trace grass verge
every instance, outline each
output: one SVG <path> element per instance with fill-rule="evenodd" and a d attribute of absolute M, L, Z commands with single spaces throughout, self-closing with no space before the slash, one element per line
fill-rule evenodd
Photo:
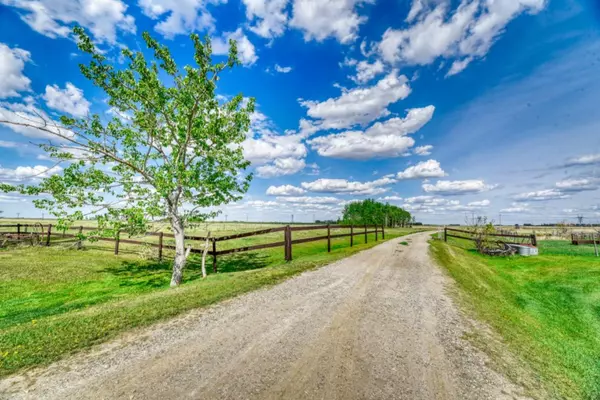
<path fill-rule="evenodd" d="M 168 289 L 171 264 L 142 260 L 137 256 L 130 254 L 115 256 L 106 251 L 96 249 L 68 250 L 55 247 L 45 248 L 22 248 L 0 251 L 0 376 L 5 376 L 26 368 L 48 364 L 69 354 L 110 339 L 127 330 L 148 325 L 194 308 L 203 307 L 266 286 L 278 283 L 296 274 L 327 264 L 378 244 L 370 234 L 367 244 L 357 235 L 354 247 L 349 247 L 347 239 L 332 240 L 332 253 L 326 252 L 326 242 L 315 242 L 294 246 L 294 261 L 284 263 L 283 248 L 237 254 L 219 259 L 220 274 L 211 274 L 205 279 L 200 279 L 198 260 L 192 260 L 185 272 L 185 283 L 176 289 Z M 414 232 L 408 229 L 386 230 L 386 240 Z"/>
<path fill-rule="evenodd" d="M 439 241 L 432 241 L 432 253 L 439 264 L 443 266 L 457 283 L 460 301 L 472 312 L 477 319 L 486 323 L 500 335 L 515 357 L 530 368 L 549 395 L 554 398 L 567 399 L 600 399 L 600 260 L 584 249 L 573 250 L 562 242 L 556 243 L 549 241 L 540 243 L 540 256 L 527 258 L 523 257 L 494 258 L 480 255 L 472 250 L 449 245 Z"/>

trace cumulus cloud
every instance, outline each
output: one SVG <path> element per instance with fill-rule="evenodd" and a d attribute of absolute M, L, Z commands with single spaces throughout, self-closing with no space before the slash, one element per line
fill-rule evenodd
<path fill-rule="evenodd" d="M 413 166 L 409 167 L 402 172 L 399 172 L 396 177 L 400 180 L 417 179 L 433 178 L 437 178 L 446 176 L 446 174 L 441 167 L 439 162 L 435 160 L 427 160 L 429 161 L 420 162 Z"/>
<path fill-rule="evenodd" d="M 297 173 L 304 169 L 306 166 L 305 159 L 299 159 L 288 157 L 290 158 L 279 158 L 272 161 L 272 163 L 266 165 L 260 166 L 256 168 L 257 175 L 262 178 L 270 178 L 279 176 L 290 175 Z"/>
<path fill-rule="evenodd" d="M 514 196 L 514 200 L 519 202 L 530 201 L 543 201 L 550 200 L 565 199 L 570 197 L 570 195 L 566 194 L 561 191 L 557 189 L 548 189 L 544 190 L 522 193 Z"/>
<path fill-rule="evenodd" d="M 89 112 L 90 102 L 86 100 L 83 94 L 83 91 L 71 83 L 67 81 L 65 89 L 61 89 L 56 85 L 47 85 L 43 97 L 46 102 L 47 106 L 56 110 L 68 113 L 76 117 L 85 117 Z"/>
<path fill-rule="evenodd" d="M 432 151 L 433 147 L 432 145 L 425 145 L 423 146 L 419 146 L 414 149 L 414 153 L 415 155 L 426 156 L 431 154 L 431 149 Z"/>
<path fill-rule="evenodd" d="M 53 133 L 57 133 L 65 137 L 71 137 L 74 133 L 60 127 L 60 124 L 52 120 L 44 111 L 39 109 L 34 105 L 32 97 L 27 97 L 24 103 L 4 103 L 0 102 L 0 120 L 5 120 L 9 122 L 4 125 L 18 133 L 28 137 L 34 138 L 57 139 Z M 51 132 L 43 131 L 34 127 L 43 128 Z M 16 125 L 16 124 L 27 124 L 33 127 Z"/>
<path fill-rule="evenodd" d="M 360 25 L 366 22 L 367 18 L 363 16 L 359 16 L 356 10 L 359 5 L 375 2 L 372 0 L 294 0 L 292 14 L 293 14 L 289 25 L 300 30 L 304 33 L 304 39 L 307 41 L 311 40 L 322 41 L 327 38 L 331 37 L 335 38 L 342 43 L 349 43 L 357 39 L 358 29 Z"/>
<path fill-rule="evenodd" d="M 439 180 L 434 184 L 427 183 L 422 185 L 423 190 L 428 193 L 436 193 L 442 195 L 454 195 L 478 193 L 494 189 L 497 185 L 491 185 L 487 184 L 482 180 L 474 180 L 452 181 Z"/>
<path fill-rule="evenodd" d="M 597 180 L 587 179 L 584 178 L 580 179 L 568 179 L 560 181 L 556 183 L 556 188 L 563 192 L 570 192 L 591 191 L 596 190 L 599 188 Z"/>
<path fill-rule="evenodd" d="M 358 125 L 365 125 L 379 118 L 387 116 L 391 112 L 387 109 L 389 105 L 407 97 L 412 92 L 407 83 L 408 79 L 403 75 L 398 75 L 398 70 L 394 70 L 371 87 L 359 87 L 348 90 L 344 89 L 339 97 L 320 102 L 301 99 L 300 104 L 307 108 L 307 115 L 316 121 L 304 121 L 304 127 L 301 123 L 301 129 L 310 134 L 320 130 L 349 128 Z"/>
<path fill-rule="evenodd" d="M 283 202 L 301 204 L 338 204 L 340 201 L 340 199 L 333 197 L 321 197 L 317 196 L 313 197 L 309 196 L 300 196 L 298 197 L 277 197 L 276 200 Z"/>
<path fill-rule="evenodd" d="M 190 0 L 182 1 L 160 0 L 139 0 L 138 3 L 143 13 L 151 19 L 159 21 L 153 28 L 158 32 L 167 37 L 171 38 L 180 34 L 187 34 L 196 31 L 206 31 L 210 33 L 214 31 L 215 25 L 215 20 L 211 13 L 207 10 L 207 5 L 217 5 L 222 3 L 226 3 L 226 0 Z"/>
<path fill-rule="evenodd" d="M 317 137 L 308 141 L 308 144 L 322 156 L 340 158 L 364 160 L 364 159 L 397 157 L 405 154 L 415 143 L 414 139 L 405 135 L 416 132 L 432 118 L 435 109 L 432 105 L 422 108 L 409 109 L 406 118 L 391 118 L 385 121 L 375 123 L 364 131 L 349 131 Z"/>
<path fill-rule="evenodd" d="M 63 37 L 70 37 L 72 24 L 77 24 L 89 30 L 96 41 L 114 44 L 117 38 L 117 32 L 135 33 L 136 29 L 134 18 L 126 13 L 128 7 L 122 0 L 104 0 L 100 1 L 78 0 L 65 1 L 61 0 L 0 0 L 1 4 L 17 9 L 22 20 L 34 30 L 41 34 L 52 38 Z M 158 2 L 153 0 L 141 0 L 139 4 L 145 9 L 144 4 Z M 159 2 L 165 4 L 185 2 L 169 2 L 163 0 Z M 154 9 L 160 9 L 159 4 Z"/>
<path fill-rule="evenodd" d="M 379 51 L 384 60 L 391 63 L 400 63 L 415 65 L 429 65 L 440 57 L 455 59 L 447 75 L 459 73 L 475 58 L 485 56 L 510 21 L 523 13 L 537 13 L 546 6 L 546 0 L 515 0 L 505 1 L 463 0 L 449 17 L 450 2 L 440 2 L 432 9 L 423 1 L 414 1 L 407 20 L 411 25 L 406 29 L 387 29 L 378 46 Z"/>
<path fill-rule="evenodd" d="M 251 24 L 249 29 L 256 34 L 264 38 L 274 38 L 282 35 L 285 29 L 288 19 L 288 15 L 285 10 L 289 0 L 242 0 L 246 7 L 246 17 Z"/>
<path fill-rule="evenodd" d="M 283 196 L 287 196 L 304 194 L 307 191 L 301 188 L 291 185 L 282 185 L 280 186 L 271 186 L 267 189 L 266 194 L 268 195 Z"/>
<path fill-rule="evenodd" d="M 599 164 L 600 162 L 600 153 L 598 154 L 590 154 L 572 158 L 571 158 L 563 165 L 568 167 L 571 166 L 579 166 L 586 165 Z"/>
<path fill-rule="evenodd" d="M 281 73 L 288 73 L 292 71 L 292 67 L 286 66 L 287 67 L 283 67 L 277 64 L 275 64 L 275 71 Z"/>
<path fill-rule="evenodd" d="M 213 53 L 217 55 L 227 55 L 229 52 L 229 40 L 232 39 L 237 42 L 238 57 L 244 66 L 252 66 L 258 59 L 254 46 L 243 32 L 241 28 L 239 28 L 233 32 L 226 32 L 221 36 L 212 39 L 212 43 Z"/>
<path fill-rule="evenodd" d="M 382 187 L 396 182 L 393 178 L 385 177 L 376 180 L 367 182 L 349 181 L 345 179 L 321 179 L 311 182 L 302 182 L 301 186 L 305 189 L 312 192 L 327 193 L 343 193 L 361 195 L 373 195 L 386 192 L 389 189 Z"/>
<path fill-rule="evenodd" d="M 0 99 L 19 96 L 19 92 L 29 91 L 31 81 L 23 73 L 25 63 L 30 61 L 30 52 L 19 48 L 11 48 L 0 42 Z"/>
<path fill-rule="evenodd" d="M 386 197 L 381 197 L 378 199 L 379 201 L 390 202 L 390 201 L 395 202 L 402 201 L 403 199 L 402 197 L 396 196 L 384 196 Z"/>
<path fill-rule="evenodd" d="M 245 159 L 251 162 L 253 166 L 257 167 L 256 171 L 259 177 L 264 178 L 268 178 L 285 175 L 290 175 L 298 172 L 306 167 L 305 158 L 307 154 L 307 149 L 303 142 L 304 138 L 301 134 L 278 134 L 274 126 L 267 116 L 257 110 L 251 117 L 251 130 L 248 132 L 246 140 L 242 143 L 242 148 Z M 314 164 L 310 166 L 314 169 Z"/>
<path fill-rule="evenodd" d="M 528 203 L 517 203 L 513 202 L 510 207 L 501 209 L 500 212 L 503 213 L 510 213 L 508 214 L 515 213 L 526 213 L 531 211 L 528 207 Z"/>
<path fill-rule="evenodd" d="M 345 65 L 354 67 L 356 69 L 356 73 L 348 77 L 357 84 L 364 84 L 368 82 L 385 71 L 385 67 L 382 61 L 376 60 L 370 64 L 368 60 L 356 61 L 358 60 L 347 60 Z"/>
<path fill-rule="evenodd" d="M 40 179 L 49 177 L 52 175 L 62 172 L 62 168 L 60 166 L 48 167 L 39 165 L 35 166 L 19 166 L 13 169 L 0 167 L 0 180 L 9 181 L 23 181 Z"/>
<path fill-rule="evenodd" d="M 448 199 L 446 198 L 426 195 L 424 196 L 416 196 L 405 199 L 405 202 L 402 207 L 409 211 L 425 213 L 446 213 L 470 211 L 476 211 L 484 209 L 490 206 L 491 202 L 489 200 L 473 201 L 463 205 L 459 200 Z"/>

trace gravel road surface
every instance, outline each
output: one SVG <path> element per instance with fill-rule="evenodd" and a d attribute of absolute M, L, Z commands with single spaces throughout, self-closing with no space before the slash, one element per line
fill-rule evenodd
<path fill-rule="evenodd" d="M 462 338 L 469 326 L 445 292 L 452 283 L 431 261 L 428 254 L 427 234 L 416 234 L 392 240 L 322 268 L 303 274 L 271 288 L 260 290 L 134 333 L 42 369 L 34 370 L 0 381 L 0 397 L 22 399 L 394 399 L 520 399 L 520 389 L 486 366 L 487 358 Z"/>

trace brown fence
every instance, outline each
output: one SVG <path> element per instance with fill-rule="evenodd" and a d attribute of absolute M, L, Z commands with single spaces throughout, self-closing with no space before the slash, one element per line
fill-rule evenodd
<path fill-rule="evenodd" d="M 588 244 L 600 244 L 600 234 L 594 233 L 588 233 L 581 232 L 577 233 L 572 233 L 571 236 L 571 240 L 573 245 Z"/>
<path fill-rule="evenodd" d="M 213 256 L 213 271 L 217 273 L 217 256 L 229 254 L 276 247 L 284 247 L 285 261 L 292 261 L 293 245 L 322 240 L 327 240 L 327 251 L 331 252 L 331 240 L 337 238 L 350 237 L 350 246 L 354 246 L 354 236 L 363 235 L 366 244 L 368 240 L 368 234 L 375 234 L 375 241 L 379 240 L 379 234 L 385 240 L 385 226 L 371 225 L 320 225 L 290 226 L 283 226 L 236 234 L 209 238 L 211 247 L 207 254 Z M 78 234 L 71 234 L 64 231 L 57 232 L 51 223 L 47 225 L 37 224 L 13 224 L 11 225 L 0 225 L 0 228 L 16 228 L 15 231 L 1 231 L 0 235 L 18 241 L 24 240 L 36 234 L 41 242 L 49 247 L 51 237 L 70 238 L 79 238 L 83 231 L 94 231 L 98 228 L 84 227 L 72 227 L 68 230 L 77 230 Z M 163 243 L 165 238 L 174 238 L 174 235 L 162 232 L 147 232 L 139 236 L 158 236 L 158 243 L 154 243 L 129 239 L 122 239 L 118 233 L 114 238 L 100 237 L 95 238 L 96 240 L 114 242 L 114 254 L 119 255 L 119 244 L 145 245 L 158 248 L 158 259 L 163 260 L 163 249 L 175 250 L 175 246 Z M 276 232 L 283 232 L 283 241 L 261 244 L 222 250 L 218 250 L 217 242 L 227 241 L 254 236 L 270 234 Z M 293 239 L 293 231 L 326 230 L 327 234 L 313 237 Z M 205 242 L 208 238 L 200 236 L 191 236 L 186 235 L 185 240 L 200 241 Z M 350 233 L 331 234 L 331 229 L 350 229 Z M 191 248 L 191 253 L 203 253 L 203 249 Z M 27 232 L 28 228 L 36 228 L 42 230 L 39 232 Z"/>
<path fill-rule="evenodd" d="M 524 235 L 508 234 L 496 233 L 498 234 L 488 234 L 487 236 L 495 237 L 500 238 L 507 238 L 503 241 L 508 244 L 528 244 L 537 247 L 537 239 L 535 234 L 528 235 Z M 473 232 L 465 230 L 444 227 L 444 239 L 446 242 L 448 237 L 451 237 L 468 240 L 474 240 Z"/>

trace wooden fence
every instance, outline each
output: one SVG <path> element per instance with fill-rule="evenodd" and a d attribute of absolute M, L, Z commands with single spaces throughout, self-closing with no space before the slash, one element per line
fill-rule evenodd
<path fill-rule="evenodd" d="M 276 247 L 284 247 L 285 261 L 292 261 L 293 245 L 322 240 L 327 240 L 327 251 L 331 252 L 331 240 L 336 238 L 349 237 L 351 248 L 354 244 L 354 236 L 364 235 L 364 242 L 368 243 L 368 234 L 375 234 L 375 241 L 379 240 L 379 234 L 385 240 L 385 226 L 371 225 L 317 225 L 295 226 L 283 226 L 230 235 L 209 238 L 210 248 L 207 254 L 213 257 L 213 271 L 217 273 L 217 256 Z M 13 224 L 11 225 L 0 225 L 0 228 L 16 228 L 15 231 L 2 231 L 0 234 L 18 241 L 31 237 L 35 233 L 39 238 L 41 243 L 46 246 L 50 246 L 51 237 L 70 238 L 79 238 L 84 231 L 94 231 L 98 229 L 82 226 L 69 228 L 69 230 L 77 230 L 78 234 L 71 234 L 64 231 L 57 232 L 51 223 L 47 225 L 35 224 Z M 158 237 L 158 243 L 127 239 L 123 239 L 119 233 L 114 237 L 96 237 L 95 240 L 114 242 L 114 254 L 119 255 L 119 247 L 121 243 L 127 244 L 151 246 L 157 248 L 159 260 L 163 260 L 163 249 L 175 250 L 175 246 L 163 243 L 165 238 L 174 238 L 174 235 L 162 232 L 147 232 L 139 236 L 153 236 Z M 217 243 L 232 240 L 268 234 L 283 231 L 283 240 L 271 243 L 267 243 L 222 250 L 218 250 Z M 327 234 L 313 237 L 293 239 L 293 231 L 326 230 Z M 185 240 L 206 242 L 207 237 L 186 235 Z M 332 229 L 350 229 L 349 233 L 330 234 Z M 204 249 L 191 247 L 190 252 L 195 253 L 203 253 Z M 36 228 L 42 230 L 39 232 L 27 232 L 28 228 Z"/>
<path fill-rule="evenodd" d="M 487 236 L 502 238 L 506 238 L 509 240 L 502 240 L 508 244 L 528 244 L 537 247 L 537 239 L 535 234 L 527 235 L 506 234 L 500 233 L 495 234 L 488 234 Z M 468 240 L 474 240 L 473 236 L 473 232 L 465 230 L 444 227 L 444 239 L 447 243 L 447 238 L 451 237 Z M 470 236 L 463 236 L 468 235 Z"/>
<path fill-rule="evenodd" d="M 600 234 L 594 233 L 588 233 L 581 232 L 577 233 L 572 233 L 571 236 L 571 241 L 573 245 L 588 244 L 600 244 Z"/>

